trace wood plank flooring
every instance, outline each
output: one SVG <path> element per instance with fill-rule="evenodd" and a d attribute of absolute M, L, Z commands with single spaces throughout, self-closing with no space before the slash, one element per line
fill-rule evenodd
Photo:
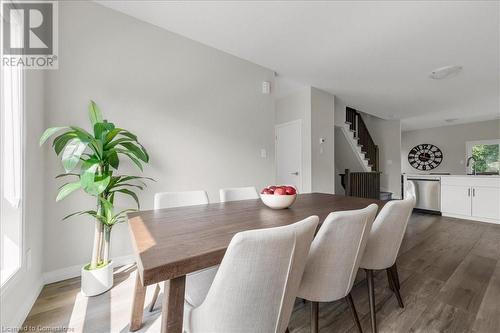
<path fill-rule="evenodd" d="M 398 307 L 396 299 L 389 289 L 385 272 L 378 272 L 375 276 L 376 303 L 379 332 L 472 332 L 477 333 L 500 332 L 500 225 L 495 225 L 422 214 L 413 214 L 407 229 L 398 260 L 398 265 L 401 283 L 401 292 L 405 306 L 404 310 Z M 48 328 L 55 328 L 60 332 L 127 333 L 135 274 L 135 267 L 120 267 L 115 273 L 115 285 L 111 291 L 96 297 L 88 298 L 81 296 L 79 278 L 63 281 L 45 286 L 24 324 L 32 332 L 46 332 Z M 355 333 L 356 329 L 346 304 L 342 301 L 320 304 L 320 332 L 338 332 Z M 369 311 L 364 272 L 359 272 L 352 296 L 365 332 L 370 332 Z M 290 332 L 295 333 L 309 333 L 309 303 L 297 302 L 290 323 Z M 145 311 L 144 326 L 139 332 L 160 332 L 160 306 L 152 313 Z M 154 286 L 148 289 L 146 302 L 151 300 Z"/>

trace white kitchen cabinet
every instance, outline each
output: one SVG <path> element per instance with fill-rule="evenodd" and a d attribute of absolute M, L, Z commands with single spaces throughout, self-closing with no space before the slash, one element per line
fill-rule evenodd
<path fill-rule="evenodd" d="M 500 220 L 500 189 L 491 187 L 474 187 L 472 190 L 472 216 L 483 218 L 493 219 Z"/>
<path fill-rule="evenodd" d="M 494 177 L 491 178 L 474 176 L 451 176 L 451 177 L 441 177 L 441 209 L 442 215 L 447 216 L 466 219 L 476 220 L 485 222 L 500 223 L 500 177 Z"/>
<path fill-rule="evenodd" d="M 466 186 L 442 185 L 441 188 L 441 209 L 442 213 L 446 213 L 464 215 L 471 216 L 471 198 L 470 194 L 471 190 L 470 187 Z"/>

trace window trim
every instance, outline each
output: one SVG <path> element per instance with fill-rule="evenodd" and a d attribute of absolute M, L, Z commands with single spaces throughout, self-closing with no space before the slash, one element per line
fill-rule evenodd
<path fill-rule="evenodd" d="M 475 145 L 495 145 L 495 144 L 500 146 L 500 138 L 496 139 L 491 139 L 481 140 L 467 141 L 466 144 L 466 159 L 468 159 L 471 155 L 472 157 L 472 147 Z M 466 173 L 472 173 L 472 165 L 468 167 L 467 167 L 465 163 Z"/>
<path fill-rule="evenodd" d="M 26 235 L 25 218 L 25 195 L 26 191 L 25 187 L 26 183 L 25 181 L 26 173 L 25 165 L 26 161 L 26 139 L 27 135 L 25 118 L 26 110 L 26 73 L 24 68 L 21 68 L 21 98 L 22 102 L 20 122 L 21 126 L 20 134 L 21 140 L 21 163 L 20 196 L 19 209 L 21 215 L 19 229 L 19 254 L 19 264 L 18 266 L 2 284 L 0 281 L 0 295 L 3 295 L 8 290 L 10 286 L 16 283 L 20 277 L 20 273 L 27 270 L 25 254 Z M 0 131 L 0 141 L 3 146 L 3 106 L 0 106 L 2 121 Z M 2 173 L 0 181 L 0 188 L 3 192 L 3 171 L 0 167 L 0 172 Z M 3 87 L 3 75 L 0 75 L 0 81 Z M 3 101 L 3 89 L 0 89 L 0 95 Z M 2 208 L 0 204 L 0 217 Z"/>

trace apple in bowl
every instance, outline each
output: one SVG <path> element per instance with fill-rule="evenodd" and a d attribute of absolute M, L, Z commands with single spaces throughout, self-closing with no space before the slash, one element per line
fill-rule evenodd
<path fill-rule="evenodd" d="M 282 209 L 290 207 L 295 201 L 297 196 L 297 191 L 295 187 L 291 186 L 270 186 L 265 188 L 261 192 L 261 199 L 264 204 L 269 207 L 273 209 Z"/>

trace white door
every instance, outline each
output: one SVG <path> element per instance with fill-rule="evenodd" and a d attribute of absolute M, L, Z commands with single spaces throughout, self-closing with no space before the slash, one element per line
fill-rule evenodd
<path fill-rule="evenodd" d="M 302 157 L 301 148 L 302 144 L 301 133 L 301 121 L 298 120 L 282 124 L 276 125 L 275 129 L 276 137 L 276 181 L 278 185 L 292 185 L 296 187 L 300 193 L 302 189 L 302 180 L 301 167 Z"/>
<path fill-rule="evenodd" d="M 480 187 L 476 187 L 472 189 L 473 193 L 472 198 L 472 216 L 481 218 L 500 219 L 500 208 L 499 204 L 500 200 L 500 188 Z"/>
<path fill-rule="evenodd" d="M 441 209 L 442 213 L 454 214 L 470 216 L 471 214 L 471 188 L 467 186 L 459 186 L 441 185 Z"/>

